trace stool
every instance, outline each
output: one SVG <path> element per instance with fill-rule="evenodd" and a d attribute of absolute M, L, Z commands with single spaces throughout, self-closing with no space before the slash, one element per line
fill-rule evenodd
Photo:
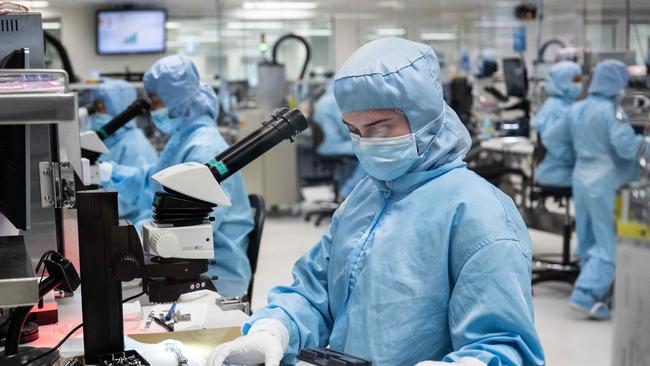
<path fill-rule="evenodd" d="M 564 206 L 565 210 L 564 215 L 564 223 L 562 229 L 563 244 L 561 254 L 545 254 L 533 256 L 532 284 L 548 281 L 557 281 L 566 282 L 572 284 L 574 283 L 580 271 L 579 262 L 571 259 L 571 249 L 570 245 L 571 237 L 574 227 L 574 221 L 570 212 L 570 206 L 572 195 L 572 191 L 571 187 L 566 187 L 548 186 L 535 184 L 531 193 L 531 199 L 540 202 L 539 204 L 543 205 L 547 198 L 553 198 Z M 558 257 L 559 256 L 561 260 L 553 260 Z"/>

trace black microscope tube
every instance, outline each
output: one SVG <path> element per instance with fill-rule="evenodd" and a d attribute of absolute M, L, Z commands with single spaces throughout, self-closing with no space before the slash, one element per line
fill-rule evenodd
<path fill-rule="evenodd" d="M 139 115 L 147 113 L 149 111 L 150 107 L 149 103 L 143 99 L 137 99 L 122 112 L 116 116 L 110 121 L 97 131 L 97 135 L 99 136 L 101 140 L 104 140 L 114 133 L 120 128 L 122 127 L 131 120 Z"/>
<path fill-rule="evenodd" d="M 221 182 L 247 165 L 287 138 L 292 142 L 294 137 L 306 129 L 308 125 L 306 118 L 298 109 L 291 109 L 283 108 L 273 113 L 270 119 L 262 123 L 260 128 L 224 151 L 206 164 L 209 168 L 217 181 Z"/>

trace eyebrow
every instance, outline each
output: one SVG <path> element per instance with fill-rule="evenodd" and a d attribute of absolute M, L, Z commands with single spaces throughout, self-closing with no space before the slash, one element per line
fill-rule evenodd
<path fill-rule="evenodd" d="M 369 127 L 374 126 L 380 124 L 384 122 L 390 121 L 393 119 L 391 118 L 385 118 L 373 122 L 366 125 L 365 127 Z"/>
<path fill-rule="evenodd" d="M 363 127 L 368 127 L 372 126 L 388 121 L 392 120 L 392 118 L 385 118 L 378 120 L 368 124 Z M 356 129 L 356 127 L 352 125 L 343 119 L 341 119 L 342 122 L 348 126 Z"/>

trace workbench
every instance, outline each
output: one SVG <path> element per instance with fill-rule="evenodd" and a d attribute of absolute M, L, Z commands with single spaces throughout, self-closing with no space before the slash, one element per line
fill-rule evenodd
<path fill-rule="evenodd" d="M 202 357 L 207 358 L 211 350 L 219 344 L 232 340 L 240 335 L 240 327 L 248 318 L 247 314 L 239 310 L 232 310 L 224 311 L 214 302 L 220 295 L 210 291 L 202 291 L 191 296 L 182 296 L 175 308 L 184 314 L 191 314 L 193 319 L 189 322 L 182 322 L 176 323 L 174 332 L 169 332 L 153 321 L 147 328 L 147 316 L 152 310 L 157 313 L 169 309 L 172 304 L 143 304 L 140 308 L 139 317 L 132 309 L 138 309 L 138 300 L 134 300 L 124 307 L 125 311 L 124 329 L 125 335 L 125 349 L 135 349 L 139 351 L 145 351 L 150 348 L 147 344 L 154 344 L 169 339 L 174 339 L 180 341 L 191 350 Z M 59 319 L 59 323 L 39 327 L 40 336 L 38 340 L 21 346 L 44 347 L 53 347 L 71 330 L 81 322 L 81 295 L 78 291 L 73 297 L 57 300 Z M 63 344 L 59 351 L 62 360 L 83 355 L 83 327 Z M 146 296 L 142 296 L 142 300 L 146 300 Z"/>

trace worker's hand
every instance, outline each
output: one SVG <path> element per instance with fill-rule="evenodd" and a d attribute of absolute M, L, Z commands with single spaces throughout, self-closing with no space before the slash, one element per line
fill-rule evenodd
<path fill-rule="evenodd" d="M 112 173 L 113 169 L 113 165 L 109 163 L 104 162 L 100 162 L 102 163 L 99 163 L 99 170 L 100 182 L 107 182 L 111 180 Z"/>
<path fill-rule="evenodd" d="M 207 366 L 235 365 L 251 365 L 264 364 L 267 366 L 279 366 L 288 344 L 288 331 L 282 323 L 274 319 L 262 319 L 255 322 L 248 335 L 240 337 L 230 342 L 221 345 L 215 348 L 208 359 Z"/>
<path fill-rule="evenodd" d="M 459 360 L 454 362 L 426 361 L 419 362 L 414 366 L 486 366 L 486 364 L 479 360 L 475 358 L 471 357 L 464 357 Z"/>

